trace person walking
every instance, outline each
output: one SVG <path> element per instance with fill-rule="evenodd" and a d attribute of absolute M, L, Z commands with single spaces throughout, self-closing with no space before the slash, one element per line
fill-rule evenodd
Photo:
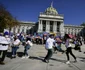
<path fill-rule="evenodd" d="M 54 51 L 56 51 L 56 50 L 60 52 L 62 52 L 63 55 L 64 51 L 63 49 L 62 51 L 61 44 L 62 44 L 62 40 L 58 37 L 56 37 L 55 40 L 55 44 Z"/>
<path fill-rule="evenodd" d="M 52 49 L 53 49 L 54 44 L 53 44 L 55 41 L 53 37 L 53 35 L 49 35 L 49 37 L 46 41 L 45 47 L 47 51 L 48 51 L 46 56 L 45 57 L 43 61 L 47 63 L 48 63 L 50 58 L 52 57 L 53 53 Z"/>
<path fill-rule="evenodd" d="M 12 57 L 10 58 L 16 58 L 16 54 L 18 47 L 19 49 L 20 41 L 16 35 L 14 38 L 12 49 Z"/>
<path fill-rule="evenodd" d="M 7 53 L 8 48 L 10 43 L 8 41 L 6 37 L 8 34 L 9 33 L 4 33 L 4 37 L 2 34 L 0 37 L 0 56 L 1 54 L 0 63 L 2 65 L 6 64 L 4 63 L 5 57 Z"/>
<path fill-rule="evenodd" d="M 69 56 L 69 52 L 71 54 L 75 61 L 73 62 L 77 62 L 76 58 L 72 51 L 72 47 L 69 35 L 67 34 L 65 34 L 64 39 L 65 37 L 65 41 L 66 51 L 67 60 L 66 64 L 69 64 L 70 63 L 69 59 L 70 60 Z"/>
<path fill-rule="evenodd" d="M 27 38 L 26 40 L 26 44 L 24 48 L 24 57 L 23 55 L 22 59 L 27 58 L 29 58 L 28 51 L 29 50 L 32 45 L 33 47 L 32 41 L 31 43 L 31 38 Z"/>

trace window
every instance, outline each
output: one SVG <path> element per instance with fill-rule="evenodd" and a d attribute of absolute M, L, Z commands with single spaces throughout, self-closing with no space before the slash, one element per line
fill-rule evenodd
<path fill-rule="evenodd" d="M 43 25 L 43 31 L 47 30 L 46 29 L 46 21 L 42 21 Z"/>
<path fill-rule="evenodd" d="M 50 21 L 50 32 L 53 32 L 53 21 Z"/>
<path fill-rule="evenodd" d="M 22 29 L 22 32 L 24 32 L 24 26 Z"/>
<path fill-rule="evenodd" d="M 57 32 L 60 32 L 60 22 L 57 22 Z"/>

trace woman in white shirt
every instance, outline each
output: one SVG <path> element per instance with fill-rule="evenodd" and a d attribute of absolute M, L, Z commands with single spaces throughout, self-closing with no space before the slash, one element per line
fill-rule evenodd
<path fill-rule="evenodd" d="M 73 57 L 75 61 L 73 62 L 77 62 L 76 57 L 73 53 L 72 51 L 72 47 L 71 42 L 72 42 L 68 34 L 65 34 L 64 39 L 65 37 L 65 41 L 66 51 L 67 60 L 66 64 L 69 64 L 70 63 L 70 59 L 69 54 Z"/>
<path fill-rule="evenodd" d="M 20 41 L 16 35 L 14 38 L 14 40 L 12 48 L 12 58 L 16 58 L 16 54 L 17 50 L 19 47 Z"/>
<path fill-rule="evenodd" d="M 22 59 L 25 58 L 29 58 L 28 51 L 33 44 L 32 45 L 31 38 L 26 38 L 26 43 L 25 41 L 26 45 L 24 47 L 24 57 L 23 55 Z"/>

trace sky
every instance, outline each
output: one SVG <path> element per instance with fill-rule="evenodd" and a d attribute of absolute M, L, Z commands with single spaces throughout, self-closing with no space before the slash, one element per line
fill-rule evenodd
<path fill-rule="evenodd" d="M 83 23 L 84 21 L 85 23 L 85 0 L 0 0 L 0 3 L 4 5 L 4 6 L 13 16 L 14 17 L 18 20 L 21 21 L 27 21 L 34 22 L 38 22 L 38 17 L 40 13 L 41 12 L 45 12 L 46 9 L 51 6 L 52 1 L 53 3 L 53 7 L 57 10 L 58 14 L 63 14 L 64 16 L 64 24 L 77 25 L 79 25 Z"/>

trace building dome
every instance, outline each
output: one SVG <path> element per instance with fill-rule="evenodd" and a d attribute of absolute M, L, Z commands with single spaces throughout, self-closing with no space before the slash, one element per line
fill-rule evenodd
<path fill-rule="evenodd" d="M 46 9 L 45 12 L 47 14 L 53 15 L 57 15 L 58 13 L 55 8 L 54 9 L 51 3 L 51 6 Z"/>

